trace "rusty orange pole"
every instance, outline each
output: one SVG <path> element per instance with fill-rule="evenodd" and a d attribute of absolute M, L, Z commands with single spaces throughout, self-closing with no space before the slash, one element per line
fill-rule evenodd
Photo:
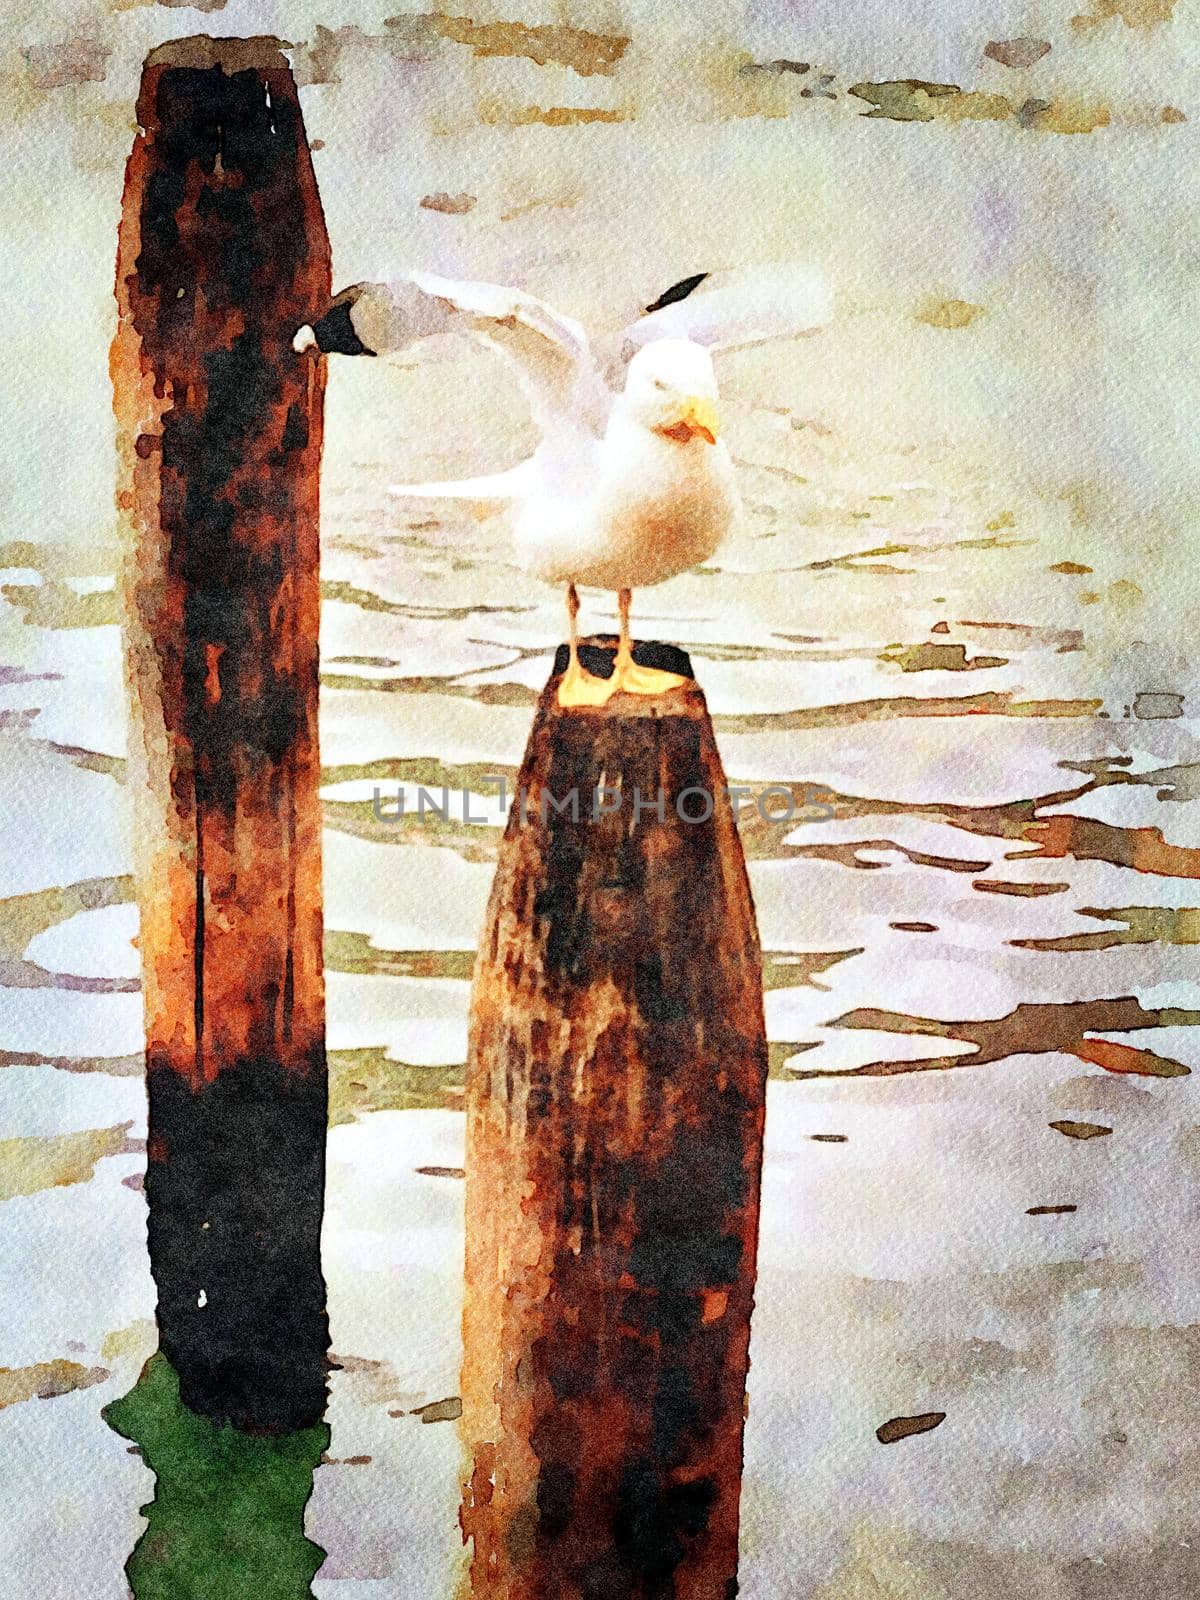
<path fill-rule="evenodd" d="M 747 1354 L 754 1287 L 767 1063 L 758 940 L 743 858 L 704 699 L 696 684 L 653 699 L 617 695 L 604 709 L 559 710 L 556 693 L 565 650 L 541 699 L 504 840 L 475 976 L 467 1084 L 467 1246 L 462 1429 L 467 1461 L 461 1523 L 470 1546 L 469 1595 L 486 1600 L 726 1600 L 735 1593 Z M 638 659 L 692 676 L 686 656 L 659 645 Z"/>
<path fill-rule="evenodd" d="M 329 247 L 293 75 L 273 40 L 196 38 L 164 44 L 146 60 L 123 201 L 116 283 L 120 322 L 111 357 L 122 469 L 119 499 L 129 537 L 127 653 L 135 714 L 131 767 L 136 792 L 149 1103 L 149 1241 L 162 1345 L 194 1410 L 250 1428 L 289 1429 L 313 1422 L 324 1408 L 327 1325 L 319 1254 L 326 1114 L 318 744 L 318 478 L 322 436 L 323 364 L 292 352 L 293 333 L 329 300 Z"/>

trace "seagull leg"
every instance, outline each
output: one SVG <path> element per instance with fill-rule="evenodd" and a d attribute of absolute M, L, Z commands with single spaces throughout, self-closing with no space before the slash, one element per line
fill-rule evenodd
<path fill-rule="evenodd" d="M 567 669 L 560 682 L 558 693 L 558 705 L 565 708 L 603 705 L 613 691 L 611 680 L 598 679 L 585 671 L 579 661 L 577 620 L 579 609 L 579 600 L 575 583 L 570 583 L 567 592 L 567 605 L 569 621 L 569 659 Z"/>
<path fill-rule="evenodd" d="M 620 633 L 612 681 L 613 691 L 647 695 L 656 695 L 685 685 L 690 680 L 677 674 L 636 664 L 633 659 L 630 626 L 631 590 L 622 588 L 619 592 Z"/>

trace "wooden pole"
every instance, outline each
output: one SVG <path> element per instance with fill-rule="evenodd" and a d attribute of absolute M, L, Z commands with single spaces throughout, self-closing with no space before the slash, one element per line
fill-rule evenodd
<path fill-rule="evenodd" d="M 461 1519 L 471 1549 L 469 1593 L 492 1600 L 726 1600 L 736 1593 L 738 1518 L 748 1341 L 754 1282 L 767 1062 L 758 943 L 745 866 L 703 695 L 694 684 L 655 699 L 618 695 L 603 709 L 560 711 L 556 695 L 565 649 L 539 703 L 502 849 L 475 976 L 467 1084 L 467 1247 L 462 1428 L 467 1461 Z M 639 646 L 638 660 L 692 677 L 687 657 L 664 646 Z"/>
<path fill-rule="evenodd" d="M 161 46 L 145 62 L 120 228 L 116 287 L 120 318 L 111 360 L 122 467 L 119 504 L 129 526 L 127 655 L 136 726 L 131 762 L 136 795 L 149 1100 L 149 1242 L 161 1340 L 190 1408 L 247 1427 L 282 1431 L 312 1423 L 324 1409 L 327 1326 L 319 1253 L 326 1115 L 318 745 L 318 478 L 322 433 L 323 363 L 293 353 L 291 339 L 329 300 L 329 247 L 294 81 L 275 41 L 195 37 Z"/>

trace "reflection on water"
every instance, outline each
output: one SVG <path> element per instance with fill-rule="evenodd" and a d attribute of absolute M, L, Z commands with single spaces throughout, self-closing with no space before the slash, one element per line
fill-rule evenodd
<path fill-rule="evenodd" d="M 1178 1237 L 1200 1227 L 1199 1111 L 1200 738 L 1187 686 L 1130 646 L 1117 682 L 1111 640 L 1157 637 L 1118 581 L 1131 574 L 1044 503 L 958 480 L 947 465 L 878 455 L 730 397 L 751 516 L 722 565 L 635 596 L 636 632 L 686 646 L 711 706 L 728 780 L 751 793 L 739 815 L 762 935 L 772 1078 L 747 1462 L 745 1593 L 776 1600 L 770 1552 L 805 1552 L 797 1594 L 1005 1592 L 1013 1549 L 1030 1545 L 1028 1593 L 1079 1589 L 1055 1564 L 1105 1553 L 1089 1597 L 1200 1592 L 1177 1586 L 1200 1458 L 1162 1419 L 1194 1412 L 1200 1300 L 1179 1269 Z M 279 1441 L 230 1436 L 187 1414 L 161 1360 L 105 1413 L 159 1480 L 128 1574 L 137 1600 L 448 1595 L 458 1552 L 456 1433 L 437 1407 L 456 1393 L 461 1263 L 462 1072 L 472 958 L 499 840 L 498 777 L 512 790 L 534 702 L 563 629 L 562 599 L 514 571 L 505 527 L 445 509 L 408 523 L 385 489 L 405 468 L 354 442 L 343 420 L 330 430 L 324 494 L 322 762 L 331 1121 L 326 1261 L 338 1364 L 329 1411 L 337 1459 L 315 1476 L 327 1429 Z M 37 798 L 37 822 L 0 866 L 0 1109 L 43 1108 L 19 1136 L 51 1151 L 42 1186 L 0 1216 L 22 1261 L 39 1227 L 64 1263 L 29 1285 L 22 1371 L 60 1358 L 108 1372 L 104 1336 L 148 1316 L 143 1204 L 134 1187 L 140 1021 L 120 650 L 108 553 L 27 543 L 0 548 L 0 799 L 19 820 Z M 105 1468 L 86 1475 L 68 1407 L 110 1398 L 99 1390 L 7 1406 L 0 1425 L 45 1429 L 44 1459 L 79 1482 L 124 1547 L 97 1557 L 88 1600 L 121 1600 L 135 1489 Z M 945 1425 L 880 1451 L 881 1424 L 938 1412 Z M 369 394 L 407 437 L 401 388 L 376 374 Z M 1168 1579 L 1138 1567 L 1123 1531 L 1138 1520 Z M 612 604 L 584 595 L 587 630 L 612 630 Z M 448 815 L 412 804 L 416 786 L 454 796 Z M 115 1258 L 101 1292 L 94 1261 L 101 1239 Z M 73 1325 L 80 1303 L 94 1303 L 94 1329 Z M 87 1157 L 67 1186 L 59 1158 Z M 903 1577 L 875 1556 L 904 1550 Z"/>
<path fill-rule="evenodd" d="M 147 1362 L 133 1391 L 104 1408 L 105 1420 L 116 1433 L 135 1444 L 157 1481 L 153 1500 L 141 1509 L 148 1523 L 125 1568 L 135 1600 L 306 1600 L 326 1553 L 304 1535 L 304 1511 L 312 1492 L 314 1472 L 329 1444 L 330 1430 L 326 1423 L 283 1437 L 256 1437 L 213 1424 L 189 1411 L 180 1400 L 178 1379 L 163 1355 L 157 1354 Z"/>

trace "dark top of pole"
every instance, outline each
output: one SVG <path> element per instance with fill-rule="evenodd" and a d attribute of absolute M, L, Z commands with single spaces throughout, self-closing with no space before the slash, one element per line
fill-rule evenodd
<path fill-rule="evenodd" d="M 204 34 L 164 42 L 149 53 L 145 61 L 145 67 L 204 69 L 218 67 L 227 72 L 289 70 L 289 63 L 283 51 L 290 47 L 287 42 L 270 35 L 215 38 Z"/>
<path fill-rule="evenodd" d="M 689 654 L 678 646 L 659 641 L 639 641 L 633 645 L 633 658 L 636 664 L 651 669 L 668 672 L 693 680 L 695 676 Z M 606 679 L 612 677 L 617 640 L 615 635 L 595 635 L 580 643 L 579 652 L 580 661 L 585 670 L 595 677 Z M 567 670 L 570 648 L 564 643 L 558 647 L 551 676 L 560 677 Z M 656 715 L 661 708 L 655 704 Z"/>

